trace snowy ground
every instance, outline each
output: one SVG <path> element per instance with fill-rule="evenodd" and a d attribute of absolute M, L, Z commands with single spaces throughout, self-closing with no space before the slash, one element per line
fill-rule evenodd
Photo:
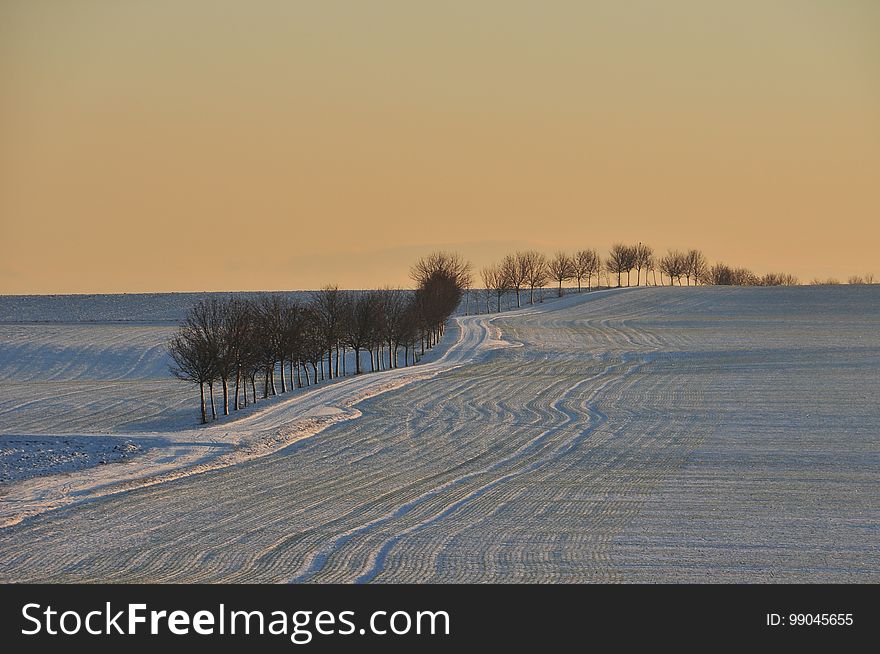
<path fill-rule="evenodd" d="M 880 405 L 876 401 L 880 354 L 880 287 L 805 287 L 801 288 L 660 288 L 589 294 L 494 318 L 464 317 L 451 329 L 445 350 L 424 367 L 360 377 L 276 403 L 229 425 L 155 432 L 156 445 L 126 463 L 92 467 L 66 476 L 33 478 L 7 485 L 1 506 L 8 517 L 60 506 L 0 530 L 0 581 L 880 581 Z M 188 451 L 193 459 L 182 473 L 178 464 Z M 150 452 L 172 452 L 165 464 Z"/>
<path fill-rule="evenodd" d="M 361 416 L 356 405 L 363 400 L 472 361 L 483 349 L 501 346 L 488 333 L 490 318 L 470 316 L 453 321 L 440 344 L 420 358 L 419 365 L 327 381 L 270 398 L 204 426 L 195 424 L 194 387 L 169 378 L 165 345 L 173 327 L 167 324 L 30 324 L 0 325 L 0 331 L 7 330 L 0 361 L 11 396 L 0 408 L 0 477 L 0 526 L 15 524 L 26 518 L 65 505 L 224 467 L 276 452 L 335 423 Z M 349 371 L 354 369 L 354 354 L 349 352 Z M 369 369 L 369 354 L 362 355 L 365 370 Z M 150 389 L 162 390 L 156 398 L 150 397 Z"/>
<path fill-rule="evenodd" d="M 70 472 L 94 466 L 123 462 L 143 451 L 143 445 L 130 439 L 120 439 L 108 436 L 97 438 L 93 436 L 53 436 L 40 438 L 31 436 L 19 437 L 7 435 L 0 439 L 0 484 L 7 484 L 37 476 L 53 474 L 63 471 Z"/>

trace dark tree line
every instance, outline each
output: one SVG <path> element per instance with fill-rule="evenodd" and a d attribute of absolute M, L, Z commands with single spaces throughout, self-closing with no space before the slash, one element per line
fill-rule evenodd
<path fill-rule="evenodd" d="M 168 346 L 173 376 L 199 386 L 201 423 L 235 411 L 258 401 L 258 387 L 261 399 L 340 377 L 364 372 L 360 356 L 368 351 L 370 372 L 413 365 L 442 338 L 446 322 L 461 302 L 463 291 L 471 285 L 470 265 L 455 254 L 439 252 L 420 260 L 410 271 L 417 290 L 384 289 L 369 291 L 343 291 L 334 286 L 325 287 L 305 303 L 279 293 L 260 294 L 252 298 L 206 298 L 191 309 Z M 350 350 L 354 355 L 355 371 L 346 370 L 346 354 Z M 217 392 L 221 403 L 217 409 Z"/>

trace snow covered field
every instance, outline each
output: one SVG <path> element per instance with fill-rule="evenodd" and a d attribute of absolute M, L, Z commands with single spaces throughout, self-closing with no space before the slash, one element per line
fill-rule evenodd
<path fill-rule="evenodd" d="M 584 294 L 502 316 L 458 318 L 433 360 L 414 368 L 352 378 L 273 402 L 234 422 L 191 429 L 192 393 L 167 379 L 161 350 L 171 323 L 0 325 L 0 381 L 13 390 L 0 406 L 0 440 L 57 433 L 140 448 L 124 463 L 72 465 L 69 475 L 14 477 L 0 488 L 0 517 L 12 525 L 0 530 L 0 581 L 880 581 L 880 404 L 876 400 L 880 375 L 880 286 L 775 288 L 648 288 Z M 0 451 L 0 471 L 17 469 Z M 154 403 L 134 410 L 133 395 Z M 111 393 L 90 392 L 103 383 Z"/>

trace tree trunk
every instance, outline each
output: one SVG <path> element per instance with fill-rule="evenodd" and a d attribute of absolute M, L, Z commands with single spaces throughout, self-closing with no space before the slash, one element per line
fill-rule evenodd
<path fill-rule="evenodd" d="M 223 403 L 223 412 L 225 416 L 229 416 L 228 397 L 228 377 L 222 377 Z"/>
<path fill-rule="evenodd" d="M 284 358 L 282 355 L 280 358 L 280 365 L 281 387 L 281 392 L 284 393 L 286 392 L 286 384 L 284 366 Z"/>
<path fill-rule="evenodd" d="M 355 347 L 354 349 L 356 357 L 356 362 L 355 360 L 356 368 L 356 375 L 359 375 L 361 373 L 360 364 L 360 349 L 359 347 Z"/>
<path fill-rule="evenodd" d="M 240 409 L 239 400 L 239 389 L 240 385 L 241 369 L 238 365 L 236 369 L 235 390 L 235 394 L 233 406 L 236 411 Z"/>
<path fill-rule="evenodd" d="M 207 422 L 206 409 L 206 405 L 204 389 L 204 382 L 199 382 L 200 394 L 200 404 L 201 420 L 201 424 L 205 424 Z"/>
<path fill-rule="evenodd" d="M 212 420 L 216 420 L 216 411 L 214 399 L 213 388 L 213 382 L 209 382 L 209 391 L 211 411 L 212 416 Z"/>
<path fill-rule="evenodd" d="M 255 380 L 256 376 L 256 372 L 255 370 L 251 376 L 252 395 L 254 405 L 255 404 L 257 399 L 256 395 Z"/>

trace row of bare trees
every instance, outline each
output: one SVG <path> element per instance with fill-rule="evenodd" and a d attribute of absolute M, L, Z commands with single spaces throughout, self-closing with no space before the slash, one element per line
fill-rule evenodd
<path fill-rule="evenodd" d="M 722 263 L 718 263 L 707 269 L 705 273 L 700 279 L 700 283 L 711 285 L 769 286 L 790 286 L 799 285 L 800 281 L 796 276 L 785 273 L 769 273 L 759 277 L 749 269 L 740 267 L 734 268 Z"/>
<path fill-rule="evenodd" d="M 502 299 L 512 294 L 517 308 L 522 305 L 521 297 L 527 290 L 529 305 L 542 300 L 543 289 L 552 283 L 559 298 L 564 294 L 564 284 L 576 282 L 578 293 L 584 288 L 589 291 L 601 285 L 604 275 L 605 286 L 676 285 L 795 285 L 800 283 L 794 275 L 773 273 L 759 276 L 744 268 L 734 268 L 721 263 L 710 266 L 705 256 L 700 250 L 692 249 L 687 251 L 671 250 L 662 255 L 656 255 L 652 247 L 642 243 L 627 245 L 618 243 L 613 245 L 603 260 L 595 249 L 580 250 L 573 255 L 558 251 L 551 258 L 533 249 L 506 255 L 500 263 L 487 266 L 480 271 L 485 297 L 485 311 L 502 311 Z"/>
<path fill-rule="evenodd" d="M 370 291 L 345 291 L 329 285 L 304 302 L 280 293 L 262 294 L 246 298 L 207 298 L 193 307 L 168 345 L 173 376 L 199 386 L 201 423 L 218 417 L 214 387 L 220 387 L 221 405 L 219 410 L 224 416 L 258 401 L 258 385 L 262 399 L 334 378 L 363 372 L 362 354 L 369 354 L 371 372 L 413 365 L 442 338 L 446 321 L 459 305 L 463 290 L 471 284 L 470 265 L 455 254 L 438 252 L 420 260 L 410 271 L 417 290 L 386 289 Z M 354 370 L 347 370 L 346 353 L 353 354 Z"/>
<path fill-rule="evenodd" d="M 542 253 L 534 250 L 528 250 L 505 256 L 499 264 L 487 266 L 481 270 L 481 277 L 486 294 L 486 311 L 491 312 L 490 301 L 493 295 L 498 312 L 501 311 L 501 300 L 507 292 L 514 292 L 517 308 L 522 305 L 521 296 L 527 290 L 530 304 L 534 304 L 537 292 L 541 302 L 543 289 L 552 282 L 557 285 L 557 294 L 562 297 L 564 283 L 571 280 L 577 280 L 578 291 L 584 285 L 591 290 L 594 280 L 598 283 L 601 266 L 601 259 L 595 250 L 580 250 L 573 256 L 558 251 L 551 259 Z"/>
<path fill-rule="evenodd" d="M 873 273 L 867 273 L 864 275 L 854 275 L 849 277 L 846 284 L 855 285 L 875 284 L 875 278 Z M 809 283 L 812 285 L 840 285 L 841 281 L 836 278 L 830 277 L 828 278 L 815 278 Z"/>

